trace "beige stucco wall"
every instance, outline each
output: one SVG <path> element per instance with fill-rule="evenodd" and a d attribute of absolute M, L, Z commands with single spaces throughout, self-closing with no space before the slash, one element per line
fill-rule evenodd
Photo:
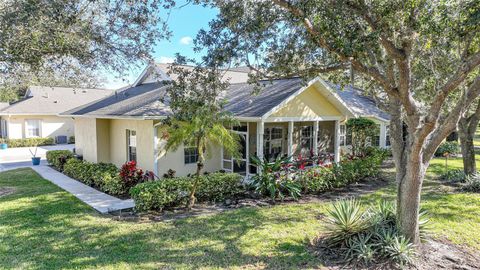
<path fill-rule="evenodd" d="M 317 90 L 315 85 L 311 85 L 311 86 L 299 95 L 287 103 L 274 113 L 270 117 L 335 117 L 342 116 L 342 113 L 330 102 Z"/>
<path fill-rule="evenodd" d="M 159 139 L 158 142 L 158 157 L 157 155 L 158 163 L 158 174 L 161 178 L 169 169 L 175 170 L 177 176 L 183 176 L 195 173 L 196 169 L 196 163 L 184 164 L 184 145 L 180 146 L 176 151 L 172 151 L 166 152 L 164 147 L 167 141 Z M 204 169 L 205 172 L 212 172 L 217 171 L 221 169 L 221 147 L 217 145 L 210 145 L 209 148 L 206 159 Z"/>
<path fill-rule="evenodd" d="M 109 134 L 110 140 L 109 152 L 110 158 L 110 162 L 118 166 L 120 166 L 127 161 L 127 143 L 126 130 L 128 129 L 136 131 L 137 141 L 137 162 L 138 166 L 145 170 L 153 171 L 154 158 L 153 133 L 153 120 L 131 120 L 111 119 L 110 122 Z"/>
<path fill-rule="evenodd" d="M 75 150 L 77 154 L 82 155 L 85 160 L 93 162 L 97 162 L 97 144 L 96 119 L 92 118 L 74 118 L 75 128 Z"/>
<path fill-rule="evenodd" d="M 110 119 L 75 118 L 75 133 L 76 139 L 75 146 L 77 153 L 82 155 L 85 160 L 92 162 L 107 162 L 115 164 L 119 167 L 127 161 L 127 148 L 126 129 L 135 130 L 137 135 L 137 162 L 138 166 L 145 170 L 153 171 L 153 166 L 154 162 L 153 155 L 153 121 L 149 120 L 132 120 Z"/>
<path fill-rule="evenodd" d="M 25 138 L 25 120 L 36 119 L 41 120 L 40 137 L 55 137 L 60 135 L 64 135 L 68 137 L 74 135 L 74 122 L 71 118 L 65 117 L 60 117 L 52 115 L 23 115 L 19 116 L 6 116 L 2 117 L 7 121 L 8 138 L 13 139 L 20 139 Z"/>

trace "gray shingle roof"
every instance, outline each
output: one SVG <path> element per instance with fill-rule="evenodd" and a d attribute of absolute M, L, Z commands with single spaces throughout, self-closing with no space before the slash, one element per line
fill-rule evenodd
<path fill-rule="evenodd" d="M 61 113 L 61 115 L 69 115 L 104 116 L 113 116 L 132 117 L 165 116 L 171 113 L 170 108 L 158 100 L 165 95 L 165 88 L 166 86 L 161 83 L 147 83 L 136 87 L 126 88 L 100 100 L 87 104 L 71 110 Z"/>
<path fill-rule="evenodd" d="M 166 88 L 167 86 L 161 83 L 146 83 L 139 86 L 125 89 L 102 99 L 62 113 L 62 115 L 80 115 L 100 117 L 132 117 L 153 118 L 167 116 L 172 113 L 167 103 L 161 103 L 160 99 L 165 100 Z M 228 102 L 225 107 L 226 110 L 233 113 L 236 117 L 260 117 L 265 114 L 304 86 L 304 81 L 300 78 L 292 78 L 264 82 L 264 87 L 258 94 L 254 94 L 254 86 L 247 83 L 243 83 L 231 84 L 227 91 L 222 95 Z M 363 96 L 357 91 L 347 89 L 336 91 L 345 104 L 357 115 L 372 116 L 378 116 L 385 119 L 389 119 L 387 114 L 378 109 L 372 100 Z M 340 88 L 332 84 L 335 90 Z"/>
<path fill-rule="evenodd" d="M 111 94 L 113 90 L 99 89 L 67 88 L 63 87 L 54 87 L 32 86 L 27 92 L 26 97 L 4 108 L 0 109 L 0 115 L 31 114 L 40 115 L 38 114 L 55 115 L 60 113 L 105 97 Z"/>
<path fill-rule="evenodd" d="M 379 108 L 376 104 L 374 100 L 366 96 L 362 95 L 361 90 L 354 88 L 350 86 L 345 86 L 343 89 L 338 85 L 328 82 L 327 83 L 330 87 L 335 90 L 335 92 L 342 100 L 353 113 L 359 116 L 366 116 L 375 117 L 387 120 L 390 120 L 390 115 Z"/>

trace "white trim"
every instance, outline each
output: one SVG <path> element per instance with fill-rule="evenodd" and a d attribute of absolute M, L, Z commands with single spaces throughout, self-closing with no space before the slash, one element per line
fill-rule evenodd
<path fill-rule="evenodd" d="M 346 112 L 347 116 L 354 117 L 358 117 L 358 115 L 354 113 L 344 101 L 336 94 L 335 90 L 330 87 L 323 79 L 319 78 L 318 82 L 329 92 L 327 93 L 323 93 L 323 91 L 320 91 L 327 99 L 332 102 L 333 101 L 329 99 L 329 96 L 333 96 L 334 100 L 333 102 L 338 102 L 338 103 L 343 111 Z M 322 89 L 316 88 L 320 90 Z"/>
<path fill-rule="evenodd" d="M 318 139 L 319 123 L 318 121 L 314 121 L 313 126 L 313 154 L 316 156 L 318 156 Z"/>
<path fill-rule="evenodd" d="M 345 117 L 339 116 L 325 116 L 321 117 L 272 117 L 264 120 L 264 122 L 268 123 L 273 122 L 288 122 L 292 121 L 297 122 L 318 121 L 328 121 L 341 120 Z"/>
<path fill-rule="evenodd" d="M 293 121 L 289 121 L 288 124 L 288 137 L 287 141 L 288 141 L 287 149 L 287 153 L 290 158 L 293 154 L 293 137 L 294 123 Z"/>
<path fill-rule="evenodd" d="M 257 135 L 257 157 L 262 160 L 264 158 L 263 151 L 263 145 L 264 127 L 264 122 L 262 121 L 258 121 L 257 124 L 257 131 L 256 129 Z"/>
<path fill-rule="evenodd" d="M 24 119 L 24 131 L 25 133 L 23 137 L 26 138 L 42 138 L 42 127 L 43 123 L 42 119 L 36 118 L 30 118 L 28 119 Z M 38 136 L 28 136 L 28 130 L 27 121 L 38 121 Z"/>
<path fill-rule="evenodd" d="M 339 137 L 340 131 L 340 121 L 336 120 L 338 121 L 335 121 L 335 126 L 334 149 L 334 161 L 338 163 L 339 161 L 340 163 L 340 135 Z"/>
<path fill-rule="evenodd" d="M 162 123 L 160 121 L 159 123 L 155 123 L 153 126 L 153 142 L 154 150 L 153 148 L 154 158 L 154 172 L 155 176 L 159 177 L 158 174 L 158 163 L 159 157 L 158 157 L 160 150 L 159 152 L 158 145 L 158 125 L 159 127 Z"/>

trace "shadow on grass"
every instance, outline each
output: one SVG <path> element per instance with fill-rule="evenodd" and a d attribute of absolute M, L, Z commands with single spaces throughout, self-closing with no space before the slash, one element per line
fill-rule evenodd
<path fill-rule="evenodd" d="M 247 208 L 204 217 L 189 218 L 169 223 L 132 223 L 113 220 L 100 215 L 86 207 L 75 198 L 42 179 L 36 179 L 35 175 L 23 170 L 27 177 L 16 179 L 17 172 L 0 177 L 0 185 L 14 185 L 18 190 L 17 194 L 0 198 L 0 230 L 2 234 L 0 244 L 2 266 L 8 268 L 15 267 L 39 269 L 108 267 L 115 268 L 160 268 L 164 267 L 179 268 L 233 268 L 264 268 L 269 269 L 311 267 L 316 267 L 320 263 L 307 251 L 307 246 L 303 241 L 294 241 L 288 237 L 288 230 L 276 228 L 273 233 L 285 233 L 285 237 L 272 236 L 268 234 L 263 235 L 258 231 L 266 231 L 282 222 L 286 228 L 300 226 L 305 222 L 303 214 L 289 213 L 288 218 L 265 213 L 265 209 Z M 270 242 L 275 241 L 273 245 L 264 245 Z"/>

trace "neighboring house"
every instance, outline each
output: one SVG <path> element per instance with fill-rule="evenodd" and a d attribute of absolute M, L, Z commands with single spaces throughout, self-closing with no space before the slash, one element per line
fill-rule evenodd
<path fill-rule="evenodd" d="M 52 87 L 32 86 L 27 91 L 23 99 L 2 108 L 0 107 L 1 137 L 5 138 L 14 139 L 41 137 L 72 136 L 74 135 L 74 123 L 72 118 L 59 117 L 58 114 L 65 111 L 105 97 L 111 94 L 113 90 Z"/>
<path fill-rule="evenodd" d="M 264 88 L 256 95 L 252 95 L 253 86 L 246 83 L 248 72 L 241 70 L 231 71 L 226 76 L 236 80 L 223 95 L 228 101 L 225 109 L 231 112 L 240 122 L 240 126 L 233 129 L 240 136 L 243 149 L 241 158 L 236 160 L 223 151 L 222 147 L 213 145 L 205 167 L 206 171 L 226 170 L 246 175 L 256 173 L 256 168 L 249 163 L 249 156 L 255 155 L 272 159 L 279 155 L 286 155 L 308 157 L 312 155 L 326 155 L 338 161 L 340 157 L 341 145 L 347 141 L 345 130 L 341 128 L 345 120 L 352 117 L 365 116 L 375 120 L 383 131 L 378 140 L 380 146 L 386 147 L 386 126 L 388 122 L 388 116 L 376 107 L 373 101 L 360 95 L 357 90 L 349 88 L 343 92 L 335 91 L 332 86 L 320 78 L 312 80 L 306 84 L 301 78 L 282 79 L 264 82 Z M 161 120 L 172 114 L 168 104 L 160 101 L 166 94 L 167 85 L 165 81 L 170 79 L 165 72 L 165 65 L 150 66 L 130 88 L 124 89 L 108 97 L 60 114 L 75 119 L 76 151 L 86 160 L 94 162 L 110 162 L 119 166 L 130 160 L 136 160 L 139 166 L 160 176 L 172 168 L 179 176 L 195 172 L 197 157 L 195 148 L 185 146 L 174 152 L 164 152 L 165 142 L 162 138 Z"/>

